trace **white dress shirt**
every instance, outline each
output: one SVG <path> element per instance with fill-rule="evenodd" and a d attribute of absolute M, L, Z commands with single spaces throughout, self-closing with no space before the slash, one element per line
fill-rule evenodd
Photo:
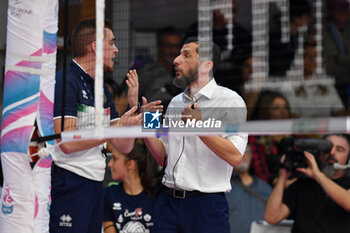
<path fill-rule="evenodd" d="M 163 179 L 163 183 L 170 188 L 175 188 L 189 191 L 196 190 L 207 193 L 220 192 L 229 192 L 231 189 L 230 180 L 232 173 L 232 166 L 212 152 L 201 140 L 198 136 L 172 136 L 160 138 L 164 145 L 168 156 L 168 162 Z M 197 102 L 202 115 L 202 119 L 214 118 L 223 122 L 230 122 L 241 123 L 246 121 L 246 106 L 242 98 L 235 92 L 227 88 L 223 87 L 217 85 L 214 79 L 213 79 L 203 87 L 199 92 L 195 94 L 193 100 L 189 96 L 188 89 L 173 98 L 169 105 L 165 116 L 175 121 L 181 119 L 181 113 L 188 104 Z M 226 134 L 221 136 L 231 141 L 243 156 L 245 150 L 248 138 L 247 134 L 240 133 L 238 134 Z"/>

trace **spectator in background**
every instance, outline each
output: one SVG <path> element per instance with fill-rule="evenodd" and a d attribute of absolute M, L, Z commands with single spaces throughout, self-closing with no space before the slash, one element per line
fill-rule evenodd
<path fill-rule="evenodd" d="M 112 152 L 112 157 L 108 165 L 112 175 L 112 180 L 121 181 L 121 183 L 117 185 L 112 185 L 105 190 L 104 201 L 104 214 L 103 225 L 104 233 L 130 232 L 151 232 L 154 224 L 153 219 L 153 207 L 155 199 L 153 190 L 156 184 L 155 175 L 155 161 L 150 153 L 146 149 L 144 145 L 136 143 L 133 149 L 130 153 L 124 154 L 114 149 Z"/>
<path fill-rule="evenodd" d="M 115 108 L 119 114 L 124 114 L 130 108 L 128 103 L 130 98 L 134 99 L 132 95 L 138 95 L 138 93 L 132 92 L 132 87 L 127 85 L 127 80 L 133 83 L 133 79 L 138 77 L 133 75 L 132 79 L 130 71 L 126 76 L 127 79 L 119 85 L 107 74 L 112 74 L 108 72 L 109 73 L 105 73 L 105 77 L 108 76 L 105 82 L 110 92 L 113 99 Z M 107 143 L 105 148 L 101 151 L 106 155 L 106 161 L 105 176 L 103 182 L 104 187 L 108 186 L 112 183 L 117 183 L 112 180 L 110 169 L 108 168 L 108 164 L 110 160 L 110 156 L 113 149 L 113 146 L 109 143 Z M 135 138 L 136 142 L 143 144 L 142 138 Z M 143 109 L 146 111 L 153 111 L 156 109 Z M 162 107 L 160 104 L 157 109 L 162 111 Z M 160 103 L 160 100 L 155 102 Z M 127 88 L 131 87 L 130 90 Z M 142 108 L 139 110 L 143 111 Z"/>
<path fill-rule="evenodd" d="M 280 150 L 279 145 L 280 141 L 285 135 L 269 135 L 253 136 L 249 136 L 248 145 L 250 146 L 252 154 L 252 162 L 251 169 L 254 174 L 265 181 L 273 185 L 274 179 L 277 175 L 277 165 L 279 164 L 280 158 L 279 152 Z M 261 95 L 255 110 L 255 113 L 253 117 L 254 120 L 270 120 L 286 119 L 290 118 L 290 111 L 289 104 L 286 98 L 281 94 L 277 92 L 265 91 Z"/>
<path fill-rule="evenodd" d="M 299 179 L 285 190 L 285 184 L 290 173 L 285 168 L 280 169 L 278 181 L 268 200 L 265 211 L 265 218 L 268 223 L 275 224 L 287 218 L 294 219 L 292 232 L 310 232 L 321 233 L 325 232 L 340 233 L 345 233 L 349 232 L 350 226 L 350 181 L 349 177 L 345 175 L 345 171 L 341 169 L 335 169 L 332 164 L 337 163 L 344 165 L 348 164 L 350 148 L 349 144 L 348 135 L 342 134 L 331 134 L 325 138 L 333 143 L 332 149 L 329 153 L 319 156 L 323 167 L 318 167 L 314 155 L 304 152 L 307 163 L 307 168 L 297 168 L 297 171 L 304 173 L 309 178 Z"/>
<path fill-rule="evenodd" d="M 141 66 L 138 72 L 139 73 L 140 91 L 140 96 L 144 96 L 149 101 L 161 100 L 165 110 L 170 101 L 173 97 L 182 91 L 173 85 L 174 75 L 175 77 L 173 62 L 180 52 L 182 37 L 179 31 L 172 27 L 168 27 L 162 29 L 158 31 L 157 40 L 158 38 L 158 58 L 157 62 L 153 61 L 147 62 Z"/>
<path fill-rule="evenodd" d="M 239 89 L 237 90 L 241 95 L 245 102 L 247 107 L 247 119 L 251 119 L 252 117 L 253 112 L 255 109 L 256 104 L 260 97 L 261 92 L 261 88 L 257 88 L 253 90 L 246 90 L 245 88 L 245 84 L 251 80 L 252 72 L 252 64 L 254 59 L 253 58 L 249 52 L 242 60 L 240 76 L 239 81 L 240 79 L 239 85 Z"/>
<path fill-rule="evenodd" d="M 119 86 L 118 83 L 113 80 L 108 74 L 106 79 L 105 77 L 105 82 L 107 86 L 108 87 L 113 99 L 115 108 L 119 114 L 123 114 L 127 111 L 129 106 L 128 103 L 128 88 L 125 81 L 127 80 L 125 79 Z"/>
<path fill-rule="evenodd" d="M 287 119 L 291 117 L 290 112 L 290 106 L 288 100 L 280 93 L 276 91 L 263 91 L 260 96 L 258 100 L 253 113 L 252 120 L 266 120 Z"/>
<path fill-rule="evenodd" d="M 344 103 L 348 108 L 349 104 L 348 100 L 350 95 L 346 88 L 349 86 L 350 68 L 350 21 L 349 2 L 345 0 L 328 0 L 326 9 L 328 10 L 328 19 L 323 31 L 324 33 L 323 49 L 327 74 L 335 77 L 336 81 L 336 87 Z"/>
<path fill-rule="evenodd" d="M 213 10 L 213 40 L 220 48 L 222 52 L 222 59 L 221 63 L 216 72 L 215 78 L 218 84 L 225 87 L 229 88 L 234 91 L 239 92 L 241 81 L 239 78 L 240 69 L 243 57 L 247 54 L 251 53 L 251 44 L 252 38 L 250 33 L 242 26 L 236 22 L 237 10 L 238 12 L 236 1 L 232 0 L 232 5 L 233 45 L 233 50 L 231 51 L 227 50 L 228 42 L 228 30 L 227 26 L 229 22 L 228 21 L 220 10 Z M 185 38 L 192 36 L 197 36 L 198 32 L 198 21 L 190 26 Z"/>
<path fill-rule="evenodd" d="M 289 1 L 290 5 L 289 8 L 290 12 L 290 41 L 287 43 L 281 43 L 281 30 L 274 32 L 270 33 L 269 58 L 269 63 L 270 65 L 269 70 L 271 76 L 285 76 L 287 70 L 289 70 L 294 59 L 295 53 L 298 46 L 298 28 L 301 27 L 310 25 L 312 20 L 311 7 L 308 0 L 293 0 Z M 279 29 L 282 27 L 278 27 Z"/>
<path fill-rule="evenodd" d="M 246 92 L 246 90 L 244 88 L 245 83 L 249 82 L 251 80 L 252 72 L 252 67 L 253 59 L 251 53 L 249 53 L 242 57 L 241 63 L 239 63 L 240 69 L 239 76 L 238 74 L 237 81 L 238 87 L 236 91 L 240 94 L 245 101 L 247 105 L 248 108 L 249 106 L 247 103 L 249 92 Z"/>
<path fill-rule="evenodd" d="M 294 114 L 298 117 L 324 117 L 341 115 L 345 115 L 346 111 L 337 91 L 334 85 L 306 85 L 306 84 L 285 93 L 286 96 L 290 104 L 292 114 Z M 304 47 L 304 79 L 309 80 L 313 78 L 318 78 L 314 76 L 314 71 L 316 68 L 316 45 L 311 42 L 307 42 Z"/>
<path fill-rule="evenodd" d="M 225 194 L 229 205 L 229 219 L 231 232 L 238 233 L 249 233 L 251 224 L 254 221 L 263 219 L 266 202 L 272 190 L 271 186 L 259 178 L 249 173 L 249 170 L 251 162 L 251 152 L 248 146 L 241 163 L 233 169 L 234 171 L 231 181 L 232 188 L 231 192 Z"/>

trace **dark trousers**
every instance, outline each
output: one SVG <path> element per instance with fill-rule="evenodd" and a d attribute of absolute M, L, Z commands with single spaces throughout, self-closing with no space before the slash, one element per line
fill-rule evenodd
<path fill-rule="evenodd" d="M 50 209 L 50 233 L 57 233 L 61 232 L 68 233 L 101 233 L 103 216 L 103 202 L 104 198 L 103 193 L 103 186 L 102 182 L 94 181 L 80 176 L 54 165 L 52 177 L 52 182 L 51 197 L 52 201 Z"/>
<path fill-rule="evenodd" d="M 228 209 L 228 204 L 224 193 L 203 194 L 187 197 L 183 199 L 175 198 L 163 192 L 159 196 L 156 201 L 154 209 L 154 233 L 230 233 Z"/>

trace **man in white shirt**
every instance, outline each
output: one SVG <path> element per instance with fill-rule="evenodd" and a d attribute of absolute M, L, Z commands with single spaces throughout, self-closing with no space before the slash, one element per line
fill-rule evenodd
<path fill-rule="evenodd" d="M 152 153 L 160 163 L 167 155 L 167 165 L 163 179 L 164 186 L 156 202 L 154 210 L 155 232 L 169 233 L 184 232 L 219 233 L 230 232 L 228 217 L 228 206 L 224 193 L 231 190 L 230 180 L 233 166 L 237 166 L 240 162 L 244 153 L 247 141 L 247 134 L 226 134 L 219 136 L 179 136 L 152 138 L 145 138 L 145 142 Z M 174 61 L 176 76 L 174 82 L 178 87 L 187 87 L 184 92 L 174 97 L 170 103 L 166 115 L 166 121 L 185 121 L 190 120 L 203 121 L 208 120 L 241 123 L 246 120 L 246 107 L 242 98 L 236 93 L 229 89 L 217 85 L 210 73 L 216 69 L 220 60 L 220 48 L 213 43 L 213 60 L 198 62 L 199 57 L 198 50 L 199 44 L 196 38 L 188 38 L 185 42 L 178 57 Z"/>

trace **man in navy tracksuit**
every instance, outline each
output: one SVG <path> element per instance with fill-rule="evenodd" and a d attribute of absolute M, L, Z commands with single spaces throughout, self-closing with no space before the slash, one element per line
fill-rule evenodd
<path fill-rule="evenodd" d="M 54 162 L 52 176 L 52 187 L 51 194 L 52 202 L 50 210 L 50 232 L 58 232 L 101 233 L 103 213 L 103 182 L 105 167 L 105 158 L 101 152 L 102 144 L 108 141 L 118 150 L 123 153 L 129 153 L 134 146 L 134 139 L 115 138 L 110 140 L 104 139 L 97 139 L 65 143 L 58 146 L 52 154 Z M 79 23 L 73 33 L 73 40 L 74 58 L 66 72 L 66 83 L 64 113 L 62 113 L 62 72 L 58 72 L 56 78 L 54 110 L 54 128 L 56 134 L 61 132 L 62 115 L 64 114 L 64 131 L 80 130 L 94 127 L 94 115 L 95 111 L 94 92 L 95 60 L 96 40 L 95 42 L 96 25 L 95 20 L 86 20 Z M 135 106 L 120 119 L 114 107 L 113 100 L 106 86 L 104 86 L 104 126 L 112 125 L 139 124 L 142 115 L 131 116 L 136 110 Z M 113 60 L 118 50 L 115 44 L 115 38 L 110 26 L 106 21 L 104 31 L 104 57 L 103 62 L 105 71 L 112 71 L 114 62 Z M 135 71 L 130 71 L 129 75 L 137 75 Z"/>

